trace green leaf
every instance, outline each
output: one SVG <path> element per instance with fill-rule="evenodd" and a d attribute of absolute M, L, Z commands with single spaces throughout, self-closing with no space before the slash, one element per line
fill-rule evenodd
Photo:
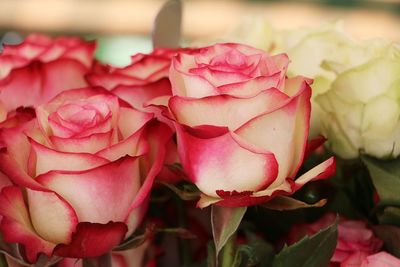
<path fill-rule="evenodd" d="M 362 159 L 369 171 L 374 185 L 379 195 L 380 199 L 380 205 L 393 205 L 400 206 L 400 196 L 399 192 L 400 184 L 400 158 L 392 160 L 379 160 L 371 157 L 363 156 Z"/>
<path fill-rule="evenodd" d="M 194 188 L 189 188 L 192 190 L 190 191 L 187 186 L 182 190 L 175 185 L 167 183 L 161 181 L 157 181 L 157 183 L 161 184 L 168 188 L 181 198 L 181 199 L 186 201 L 190 201 L 194 200 L 199 199 L 200 195 L 200 192 L 197 190 L 192 189 Z"/>
<path fill-rule="evenodd" d="M 211 209 L 211 220 L 212 230 L 214 241 L 216 254 L 216 258 L 218 258 L 218 254 L 224 246 L 228 240 L 236 231 L 247 209 L 246 207 L 238 207 L 236 208 L 224 207 L 213 205 Z"/>
<path fill-rule="evenodd" d="M 400 228 L 390 225 L 377 225 L 372 227 L 372 228 L 374 232 L 377 237 L 384 241 L 384 246 L 386 250 L 392 254 L 397 257 L 400 257 Z"/>
<path fill-rule="evenodd" d="M 272 266 L 275 267 L 288 267 L 292 266 L 301 267 L 315 267 L 328 266 L 331 258 L 335 250 L 338 232 L 337 231 L 337 220 L 335 223 L 312 236 L 303 238 L 303 239 L 293 245 L 284 247 L 280 253 L 275 256 Z"/>
<path fill-rule="evenodd" d="M 271 200 L 260 205 L 261 206 L 269 209 L 281 211 L 288 210 L 292 210 L 304 208 L 321 207 L 325 205 L 327 201 L 326 199 L 322 199 L 313 204 L 309 204 L 293 198 L 285 196 L 277 196 Z"/>
<path fill-rule="evenodd" d="M 209 242 L 207 248 L 207 267 L 216 267 L 216 260 L 215 246 L 213 242 Z"/>
<path fill-rule="evenodd" d="M 247 266 L 258 266 L 267 267 L 271 263 L 274 253 L 274 247 L 270 244 L 266 242 L 262 239 L 258 237 L 254 234 L 246 231 L 246 236 L 249 241 L 248 244 L 243 245 L 239 246 L 236 252 L 234 260 L 232 267 Z"/>
<path fill-rule="evenodd" d="M 137 231 L 133 234 L 121 244 L 113 249 L 115 251 L 120 251 L 127 250 L 129 249 L 138 247 L 142 245 L 147 240 L 154 235 L 154 234 L 156 230 L 155 225 L 150 223 L 151 224 L 148 224 L 144 230 L 142 229 Z"/>
<path fill-rule="evenodd" d="M 384 224 L 395 225 L 399 227 L 400 227 L 400 208 L 394 207 L 386 207 L 383 211 L 383 212 L 378 218 L 380 224 Z"/>

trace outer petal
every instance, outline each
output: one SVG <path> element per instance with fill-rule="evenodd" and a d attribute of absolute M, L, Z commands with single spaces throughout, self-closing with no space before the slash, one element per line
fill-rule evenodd
<path fill-rule="evenodd" d="M 169 106 L 174 116 L 178 122 L 192 127 L 202 125 L 226 126 L 231 130 L 235 130 L 242 125 L 251 119 L 266 112 L 273 110 L 287 102 L 288 97 L 277 89 L 270 89 L 264 91 L 252 98 L 239 98 L 227 95 L 223 95 L 208 97 L 197 99 L 177 97 L 172 97 L 169 102 Z"/>
<path fill-rule="evenodd" d="M 160 172 L 163 166 L 166 153 L 166 144 L 171 139 L 172 133 L 171 129 L 166 125 L 153 120 L 144 134 L 147 138 L 149 144 L 149 150 L 147 154 L 141 157 L 142 166 L 145 170 L 142 169 L 146 176 L 140 189 L 131 205 L 129 213 L 125 220 L 128 226 L 128 235 L 131 234 L 142 220 L 147 209 L 147 201 L 155 178 Z"/>
<path fill-rule="evenodd" d="M 155 116 L 151 113 L 147 113 L 143 112 L 130 108 L 125 108 L 121 107 L 119 110 L 118 127 L 121 133 L 123 139 L 125 139 L 137 132 L 140 129 L 149 121 Z"/>
<path fill-rule="evenodd" d="M 310 101 L 311 92 L 309 87 L 305 86 L 301 94 L 291 99 L 283 107 L 279 108 L 272 112 L 261 115 L 251 120 L 236 131 L 236 133 L 252 144 L 256 146 L 272 152 L 275 156 L 279 164 L 279 174 L 272 186 L 280 185 L 287 177 L 293 177 L 302 163 L 307 142 L 311 106 Z"/>
<path fill-rule="evenodd" d="M 130 104 L 137 109 L 142 110 L 143 108 L 143 104 L 146 103 L 152 99 L 161 96 L 170 95 L 172 94 L 171 89 L 171 84 L 167 78 L 163 78 L 154 82 L 143 85 L 121 85 L 116 87 L 112 92 L 116 95 Z"/>
<path fill-rule="evenodd" d="M 15 160 L 7 152 L 5 148 L 0 151 L 0 168 L 1 172 L 5 174 L 13 183 L 22 187 L 38 190 L 45 190 L 45 188 L 30 176 L 29 176 L 25 170 L 21 168 Z"/>
<path fill-rule="evenodd" d="M 302 187 L 302 186 L 308 182 L 316 180 L 324 179 L 334 175 L 334 174 L 336 170 L 336 162 L 334 157 L 332 157 L 327 160 L 321 163 L 302 175 L 298 178 L 296 179 L 295 184 L 295 190 L 297 190 Z"/>
<path fill-rule="evenodd" d="M 14 109 L 20 106 L 36 106 L 46 102 L 63 90 L 82 87 L 86 85 L 84 78 L 87 69 L 74 60 L 63 60 L 59 60 L 49 63 L 32 62 L 29 66 L 13 70 L 6 79 L 0 82 L 0 98 L 5 104 L 7 109 L 10 110 Z M 29 91 L 25 89 L 29 87 Z"/>
<path fill-rule="evenodd" d="M 35 179 L 48 188 L 56 192 L 70 203 L 74 207 L 80 222 L 106 223 L 110 221 L 124 221 L 131 205 L 140 188 L 141 184 L 138 159 L 127 156 L 119 160 L 94 169 L 78 172 L 54 171 L 41 175 Z"/>
<path fill-rule="evenodd" d="M 111 91 L 111 90 L 120 85 L 142 85 L 146 83 L 146 82 L 141 79 L 129 76 L 124 74 L 112 73 L 101 73 L 99 74 L 91 74 L 86 77 L 90 85 L 95 86 L 100 86 L 105 88 Z"/>
<path fill-rule="evenodd" d="M 53 192 L 47 192 L 31 190 L 28 189 L 27 193 L 28 199 L 29 211 L 33 226 L 37 233 L 44 239 L 56 244 L 61 243 L 70 243 L 72 234 L 78 222 L 78 219 L 72 207 L 68 203 Z"/>
<path fill-rule="evenodd" d="M 97 257 L 110 251 L 122 241 L 125 235 L 127 228 L 125 224 L 120 222 L 110 222 L 105 224 L 82 222 L 77 225 L 77 229 L 70 244 L 59 244 L 54 250 L 54 254 L 62 257 L 75 258 L 80 258 Z"/>
<path fill-rule="evenodd" d="M 204 194 L 217 197 L 217 190 L 231 191 L 235 190 L 239 192 L 246 191 L 255 191 L 259 190 L 270 183 L 277 176 L 277 164 L 273 154 L 263 151 L 257 151 L 250 147 L 244 147 L 235 136 L 235 134 L 228 132 L 216 137 L 208 138 L 199 138 L 192 135 L 185 131 L 182 126 L 177 125 L 178 149 L 185 170 L 189 177 L 199 188 Z"/>
<path fill-rule="evenodd" d="M 168 69 L 171 63 L 170 59 L 168 58 L 158 56 L 146 55 L 139 60 L 135 62 L 133 58 L 132 64 L 122 69 L 119 69 L 118 72 L 126 75 L 136 77 L 145 80 L 150 80 L 150 77 L 155 77 L 150 81 L 153 81 L 162 77 L 168 77 Z M 156 76 L 153 74 L 158 74 L 156 73 L 161 73 Z"/>
<path fill-rule="evenodd" d="M 34 151 L 36 159 L 36 176 L 53 170 L 76 171 L 85 170 L 97 167 L 105 164 L 109 162 L 109 161 L 105 159 L 91 154 L 85 153 L 69 153 L 56 151 L 46 147 L 32 140 L 31 141 L 32 147 L 32 151 Z"/>
<path fill-rule="evenodd" d="M 6 242 L 12 242 L 24 244 L 27 260 L 32 263 L 36 262 L 39 253 L 43 253 L 50 257 L 55 246 L 56 245 L 43 239 L 37 234 L 30 221 L 28 210 L 24 202 L 22 193 L 18 187 L 5 187 L 0 194 L 0 213 L 3 217 L 0 226 Z"/>

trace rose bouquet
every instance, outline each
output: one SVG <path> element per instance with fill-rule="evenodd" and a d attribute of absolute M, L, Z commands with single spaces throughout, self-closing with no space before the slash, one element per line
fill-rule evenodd
<path fill-rule="evenodd" d="M 273 45 L 275 51 L 267 51 L 238 43 L 231 35 L 225 42 L 199 47 L 160 47 L 160 40 L 152 53 L 132 55 L 131 63 L 123 67 L 107 65 L 94 58 L 95 44 L 75 37 L 52 38 L 36 34 L 27 36 L 20 45 L 6 45 L 0 56 L 0 256 L 1 266 L 240 266 L 289 267 L 294 266 L 320 267 L 325 266 L 400 266 L 400 232 L 398 146 L 399 51 L 397 45 L 385 42 L 356 43 L 335 28 L 324 28 L 321 35 L 299 30 L 293 33 L 274 32 L 270 27 L 254 27 L 258 30 L 250 35 L 256 46 L 262 39 Z M 318 47 L 318 56 L 308 61 L 306 56 Z M 264 28 L 273 36 L 261 36 Z"/>

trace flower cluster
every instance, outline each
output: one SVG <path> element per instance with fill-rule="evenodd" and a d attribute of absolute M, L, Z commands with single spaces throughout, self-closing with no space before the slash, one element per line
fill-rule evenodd
<path fill-rule="evenodd" d="M 323 180 L 334 175 L 336 170 L 336 158 L 321 146 L 328 138 L 327 149 L 343 158 L 353 158 L 363 154 L 385 157 L 396 157 L 400 151 L 396 145 L 398 108 L 397 80 L 398 48 L 394 45 L 377 44 L 372 52 L 367 48 L 360 50 L 367 59 L 335 62 L 336 56 L 328 59 L 314 58 L 323 61 L 322 72 L 299 73 L 296 69 L 310 70 L 314 65 L 301 62 L 294 52 L 274 54 L 243 44 L 221 43 L 199 48 L 157 48 L 149 54 L 133 55 L 130 65 L 123 67 L 104 65 L 94 58 L 95 42 L 87 42 L 75 37 L 61 37 L 54 39 L 40 35 L 29 35 L 20 45 L 6 45 L 0 59 L 0 248 L 9 266 L 36 265 L 81 266 L 111 264 L 117 266 L 154 266 L 160 264 L 159 255 L 190 253 L 187 244 L 180 244 L 178 252 L 173 250 L 168 234 L 174 233 L 183 238 L 192 238 L 194 232 L 201 236 L 191 247 L 198 249 L 192 258 L 204 255 L 209 237 L 213 236 L 215 244 L 215 260 L 218 264 L 218 254 L 224 246 L 234 246 L 235 233 L 247 235 L 246 239 L 250 243 L 257 239 L 246 228 L 239 225 L 248 207 L 247 220 L 255 224 L 265 225 L 261 218 L 251 217 L 253 205 L 281 211 L 302 208 L 323 206 L 328 201 L 339 202 L 331 193 L 339 191 L 343 177 L 334 177 L 332 184 Z M 289 223 L 292 228 L 287 241 L 295 247 L 304 245 L 309 253 L 314 253 L 305 235 L 331 240 L 322 253 L 329 256 L 316 265 L 331 262 L 332 266 L 376 266 L 372 262 L 385 262 L 389 266 L 397 266 L 399 260 L 382 250 L 384 240 L 374 236 L 365 221 L 342 220 L 335 224 L 336 215 L 328 214 L 312 225 Z M 380 222 L 390 222 L 387 208 L 393 209 L 398 205 L 396 198 L 382 194 L 388 188 L 380 189 L 374 182 L 375 189 L 369 186 L 371 198 L 363 202 L 363 212 L 371 214 L 382 212 L 385 216 L 374 218 Z M 264 237 L 262 250 L 242 256 L 251 244 L 245 249 L 236 248 L 235 265 L 230 257 L 233 252 L 224 252 L 222 266 L 258 265 L 263 257 L 255 254 L 272 253 Z M 326 138 L 310 134 L 310 122 L 314 103 L 318 103 L 320 131 Z M 294 253 L 286 259 L 305 259 L 289 247 L 288 251 L 273 254 L 272 264 L 281 261 L 281 254 Z M 333 238 L 320 229 L 328 227 L 333 232 L 338 230 L 339 239 Z M 386 117 L 380 120 L 374 110 L 384 107 Z M 312 99 L 312 91 L 323 85 L 317 97 Z M 389 66 L 392 71 L 381 73 L 383 66 Z M 366 174 L 356 166 L 357 177 Z M 360 98 L 360 83 L 366 92 Z M 211 222 L 206 219 L 211 205 Z M 163 263 L 167 266 L 178 266 L 180 263 Z M 323 186 L 332 187 L 326 195 Z M 374 204 L 372 194 L 380 197 Z M 339 175 L 349 174 L 341 168 Z"/>

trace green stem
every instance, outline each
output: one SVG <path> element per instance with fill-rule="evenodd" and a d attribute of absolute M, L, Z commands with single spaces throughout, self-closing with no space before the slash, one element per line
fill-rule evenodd
<path fill-rule="evenodd" d="M 179 245 L 180 257 L 182 266 L 189 265 L 191 262 L 191 257 L 190 252 L 191 254 L 190 247 L 190 243 L 185 239 L 180 238 L 178 239 Z M 175 198 L 177 208 L 178 218 L 178 227 L 182 228 L 186 228 L 187 225 L 186 218 L 185 204 L 180 198 L 176 197 Z"/>
<path fill-rule="evenodd" d="M 222 250 L 222 255 L 221 267 L 230 267 L 233 265 L 235 252 L 235 244 L 236 234 L 233 234 L 228 240 Z"/>

